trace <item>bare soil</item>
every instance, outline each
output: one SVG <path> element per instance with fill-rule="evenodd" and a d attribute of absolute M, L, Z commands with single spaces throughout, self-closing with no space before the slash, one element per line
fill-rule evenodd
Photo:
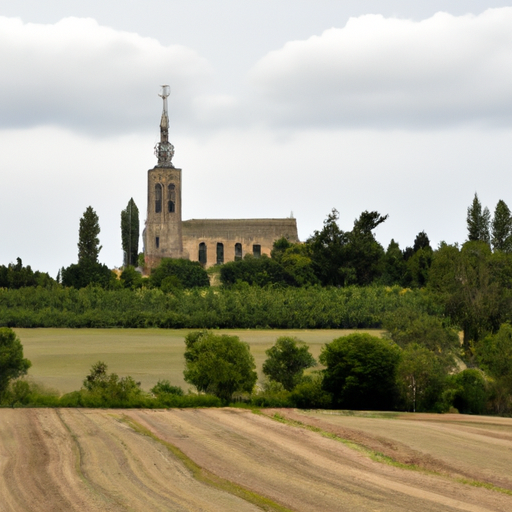
<path fill-rule="evenodd" d="M 375 418 L 283 410 L 268 410 L 262 415 L 239 409 L 136 410 L 0 409 L 0 511 L 157 511 L 254 511 L 262 509 L 226 491 L 201 482 L 162 442 L 175 446 L 201 467 L 254 493 L 268 498 L 290 510 L 301 511 L 512 511 L 512 494 L 466 484 L 461 481 L 477 480 L 512 490 L 512 423 L 511 419 L 442 415 L 406 415 L 393 418 Z M 405 464 L 413 464 L 424 469 L 416 471 L 374 461 L 368 455 L 335 439 L 334 434 Z M 277 413 L 284 418 L 313 426 L 317 431 L 276 421 L 270 417 Z M 135 431 L 129 423 L 141 425 L 151 432 L 154 438 Z"/>

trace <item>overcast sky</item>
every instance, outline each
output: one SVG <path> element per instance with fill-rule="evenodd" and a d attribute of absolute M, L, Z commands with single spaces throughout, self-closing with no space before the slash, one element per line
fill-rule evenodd
<path fill-rule="evenodd" d="M 21 257 L 24 263 L 55 276 L 59 268 L 77 262 L 78 221 L 89 204 L 100 216 L 101 261 L 112 267 L 121 265 L 120 212 L 132 196 L 141 211 L 141 225 L 146 217 L 147 171 L 156 164 L 153 147 L 158 140 L 161 109 L 160 84 L 169 84 L 170 141 L 175 145 L 174 165 L 183 169 L 183 218 L 255 218 L 296 216 L 301 240 L 306 240 L 335 207 L 340 213 L 340 227 L 348 231 L 363 210 L 376 210 L 390 217 L 375 232 L 385 249 L 392 237 L 404 248 L 424 229 L 435 247 L 440 241 L 464 243 L 466 236 L 466 210 L 476 192 L 492 213 L 499 198 L 512 207 L 512 7 L 498 1 L 233 0 L 124 0 L 116 1 L 36 0 L 0 1 L 0 172 L 0 265 Z"/>

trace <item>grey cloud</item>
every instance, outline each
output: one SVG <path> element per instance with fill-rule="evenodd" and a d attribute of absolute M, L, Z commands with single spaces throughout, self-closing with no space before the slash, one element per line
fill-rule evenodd
<path fill-rule="evenodd" d="M 255 65 L 249 75 L 260 115 L 275 125 L 301 126 L 359 126 L 420 128 L 469 123 L 481 123 L 495 125 L 512 125 L 512 8 L 488 9 L 480 15 L 453 16 L 444 12 L 419 22 L 369 15 L 349 19 L 344 28 L 333 28 L 306 40 L 289 42 L 281 49 L 268 54 Z"/>
<path fill-rule="evenodd" d="M 158 86 L 162 83 L 172 83 L 171 103 L 174 119 L 186 123 L 191 114 L 193 97 L 201 92 L 211 76 L 210 65 L 189 48 L 176 45 L 164 47 L 157 40 L 101 26 L 93 19 L 66 18 L 53 25 L 24 24 L 19 19 L 0 17 L 0 64 L 2 71 L 0 86 L 0 128 L 15 127 L 23 128 L 40 125 L 56 125 L 100 135 L 116 132 L 133 132 L 149 127 L 154 128 Z"/>

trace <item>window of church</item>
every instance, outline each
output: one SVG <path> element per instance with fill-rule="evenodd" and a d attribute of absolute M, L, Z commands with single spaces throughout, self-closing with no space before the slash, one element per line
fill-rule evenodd
<path fill-rule="evenodd" d="M 175 184 L 172 183 L 168 185 L 168 212 L 170 213 L 175 213 L 176 193 L 175 188 Z"/>
<path fill-rule="evenodd" d="M 224 262 L 224 247 L 223 243 L 217 243 L 217 264 L 223 264 Z"/>
<path fill-rule="evenodd" d="M 242 252 L 242 244 L 240 243 L 236 243 L 235 246 L 235 261 L 241 260 L 243 255 Z"/>
<path fill-rule="evenodd" d="M 199 245 L 199 252 L 198 257 L 199 261 L 202 265 L 206 265 L 207 261 L 207 247 L 205 243 L 201 242 Z"/>
<path fill-rule="evenodd" d="M 156 237 L 155 242 L 156 247 L 158 250 L 159 246 L 159 237 Z"/>
<path fill-rule="evenodd" d="M 161 213 L 162 209 L 162 185 L 160 184 L 156 184 L 155 187 L 155 213 Z"/>
<path fill-rule="evenodd" d="M 253 256 L 257 258 L 261 257 L 261 245 L 257 244 L 254 244 L 253 247 Z"/>

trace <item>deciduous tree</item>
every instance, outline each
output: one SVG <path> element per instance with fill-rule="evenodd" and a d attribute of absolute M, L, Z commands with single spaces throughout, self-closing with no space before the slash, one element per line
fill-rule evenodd
<path fill-rule="evenodd" d="M 324 389 L 333 395 L 333 406 L 351 409 L 369 409 L 380 410 L 393 408 L 396 398 L 396 370 L 400 357 L 400 348 L 391 341 L 383 339 L 363 333 L 357 333 L 335 339 L 324 347 L 320 356 L 320 362 L 325 366 L 323 382 Z"/>
<path fill-rule="evenodd" d="M 257 380 L 254 359 L 250 352 L 249 344 L 240 341 L 237 336 L 221 335 L 216 335 L 210 332 L 190 332 L 185 339 L 186 347 L 185 354 L 186 368 L 184 372 L 185 380 L 196 387 L 199 391 L 213 394 L 227 402 L 231 399 L 234 392 L 251 392 Z"/>
<path fill-rule="evenodd" d="M 19 339 L 13 330 L 9 328 L 0 328 L 0 398 L 6 390 L 10 381 L 26 374 L 32 363 L 23 357 L 23 347 Z"/>
<path fill-rule="evenodd" d="M 265 351 L 267 358 L 263 365 L 263 373 L 268 376 L 271 380 L 281 383 L 286 390 L 291 391 L 295 386 L 301 382 L 304 370 L 316 365 L 316 361 L 310 353 L 308 345 L 296 338 L 285 336 L 278 338 L 274 346 Z"/>

